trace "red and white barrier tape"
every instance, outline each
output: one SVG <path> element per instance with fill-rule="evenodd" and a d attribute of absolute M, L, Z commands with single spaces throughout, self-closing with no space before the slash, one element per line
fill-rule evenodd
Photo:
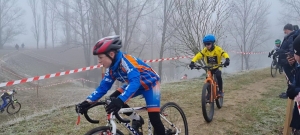
<path fill-rule="evenodd" d="M 3 83 L 0 83 L 0 87 L 8 86 L 12 86 L 12 85 L 24 83 L 29 82 L 40 80 L 56 77 L 80 72 L 94 69 L 102 67 L 102 65 L 94 65 L 96 66 L 92 66 L 78 69 L 65 71 L 63 72 L 59 72 L 51 74 L 44 75 L 42 76 L 38 76 L 30 78 L 24 78 L 20 80 L 11 81 Z M 145 63 L 157 62 L 162 61 L 169 60 L 173 60 L 185 58 L 192 58 L 192 56 L 179 56 L 181 57 L 166 58 L 160 59 L 148 60 L 144 60 Z M 253 53 L 248 53 L 250 54 L 255 54 Z M 248 54 L 247 53 L 243 53 L 246 54 Z M 262 51 L 261 53 L 263 53 Z"/>
<path fill-rule="evenodd" d="M 45 86 L 41 86 L 38 88 L 45 88 L 58 85 L 67 83 L 81 80 L 82 81 L 90 82 L 99 84 L 96 82 L 95 82 L 81 78 L 77 79 L 69 80 L 58 83 L 53 83 Z M 15 90 L 32 90 L 36 89 L 36 87 L 32 87 L 30 88 L 18 88 L 14 89 Z M 9 89 L 11 90 L 0 90 L 0 92 L 4 92 L 13 90 L 13 89 Z"/>
<path fill-rule="evenodd" d="M 40 80 L 56 77 L 70 74 L 90 70 L 102 67 L 102 65 L 94 65 L 96 66 L 92 66 L 78 69 L 65 71 L 64 72 L 60 72 L 51 74 L 44 75 L 42 76 L 38 76 L 30 78 L 26 78 L 19 80 L 11 81 L 3 83 L 0 83 L 0 87 L 9 86 L 22 83 L 30 82 Z"/>
<path fill-rule="evenodd" d="M 102 65 L 94 65 L 96 66 L 92 66 L 78 69 L 65 71 L 63 72 L 59 72 L 51 74 L 44 75 L 42 76 L 38 76 L 30 78 L 26 78 L 19 80 L 11 81 L 3 83 L 0 83 L 0 87 L 8 86 L 12 86 L 12 85 L 24 83 L 29 82 L 40 80 L 56 77 L 80 72 L 94 69 L 102 67 Z M 180 56 L 182 57 L 165 58 L 162 59 L 148 60 L 143 61 L 147 63 L 153 62 L 156 62 L 168 60 L 173 60 L 185 58 L 190 58 L 193 56 Z"/>
<path fill-rule="evenodd" d="M 228 51 L 230 52 L 240 54 L 246 55 L 251 54 L 267 54 L 270 52 L 247 52 L 233 51 Z"/>
<path fill-rule="evenodd" d="M 81 79 L 84 81 L 93 83 L 100 84 L 98 82 L 90 81 L 91 80 Z"/>

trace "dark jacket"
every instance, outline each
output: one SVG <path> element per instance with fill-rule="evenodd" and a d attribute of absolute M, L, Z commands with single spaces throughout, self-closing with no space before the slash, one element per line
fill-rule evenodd
<path fill-rule="evenodd" d="M 1 95 L 2 100 L 3 98 L 4 100 L 8 98 L 10 100 L 12 100 L 12 95 L 9 94 L 6 92 Z"/>
<path fill-rule="evenodd" d="M 284 53 L 290 53 L 292 56 L 294 52 L 293 47 L 293 42 L 295 38 L 299 35 L 299 30 L 297 30 L 290 33 L 290 34 L 285 37 L 280 47 L 280 50 L 278 52 L 280 53 L 279 57 L 281 65 L 285 65 L 289 63 L 288 62 L 286 58 L 287 58 L 287 55 Z"/>
<path fill-rule="evenodd" d="M 298 94 L 300 91 L 300 64 L 296 64 L 295 73 L 295 77 L 293 85 L 294 88 L 291 89 L 287 91 L 287 94 L 290 99 L 294 99 Z M 300 116 L 296 102 L 294 108 L 293 112 L 293 116 L 292 119 L 291 124 L 290 126 L 296 129 L 300 130 Z"/>

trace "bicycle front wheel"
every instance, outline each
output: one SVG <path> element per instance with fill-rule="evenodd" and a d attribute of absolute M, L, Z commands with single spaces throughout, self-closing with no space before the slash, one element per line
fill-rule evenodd
<path fill-rule="evenodd" d="M 85 135 L 108 135 L 112 134 L 111 129 L 111 127 L 107 126 L 100 126 L 102 127 L 97 127 L 87 132 Z M 117 131 L 116 135 L 124 135 L 121 131 L 117 129 Z"/>
<path fill-rule="evenodd" d="M 224 97 L 218 96 L 218 98 L 216 100 L 216 104 L 219 109 L 221 109 L 223 105 L 223 101 Z"/>
<path fill-rule="evenodd" d="M 276 77 L 277 71 L 278 67 L 277 69 L 277 63 L 274 59 L 271 64 L 271 75 L 272 77 Z"/>
<path fill-rule="evenodd" d="M 7 113 L 10 114 L 14 114 L 19 112 L 21 108 L 21 104 L 17 101 L 13 101 L 10 103 L 9 104 L 7 107 Z"/>
<path fill-rule="evenodd" d="M 207 123 L 208 121 L 208 123 L 212 121 L 214 113 L 214 100 L 211 100 L 212 97 L 213 99 L 213 94 L 211 88 L 211 84 L 209 83 L 205 83 L 202 90 L 202 100 L 201 98 L 202 104 L 202 113 L 204 118 Z"/>
<path fill-rule="evenodd" d="M 183 111 L 180 107 L 180 106 L 173 102 L 169 102 L 165 104 L 161 107 L 161 112 L 160 112 L 163 117 L 161 117 L 164 127 L 165 125 L 166 134 L 174 134 L 178 133 L 181 135 L 188 135 L 188 125 L 186 117 Z"/>

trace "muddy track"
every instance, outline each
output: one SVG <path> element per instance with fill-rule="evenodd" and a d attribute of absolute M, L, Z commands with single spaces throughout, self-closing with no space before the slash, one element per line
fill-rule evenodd
<path fill-rule="evenodd" d="M 238 79 L 233 79 L 231 82 L 227 81 L 225 87 L 225 92 L 227 88 L 232 90 L 225 93 L 224 106 L 220 109 L 215 108 L 215 113 L 213 121 L 210 123 L 206 123 L 203 118 L 201 108 L 201 95 L 200 90 L 198 86 L 200 80 L 195 80 L 180 84 L 180 81 L 176 84 L 169 86 L 174 86 L 164 89 L 167 91 L 162 91 L 162 96 L 163 104 L 166 102 L 175 102 L 179 104 L 184 111 L 187 118 L 189 129 L 189 134 L 194 135 L 217 135 L 228 134 L 227 130 L 228 131 L 239 130 L 236 121 L 243 120 L 241 116 L 241 109 L 250 102 L 258 100 L 264 97 L 264 93 L 265 94 L 271 91 L 270 87 L 277 83 L 284 85 L 285 83 L 283 75 L 279 75 L 275 78 L 268 77 L 270 72 L 267 73 L 260 71 L 261 76 L 254 75 L 250 76 L 251 80 L 246 80 L 249 82 L 239 82 L 244 84 L 237 85 Z M 61 127 L 67 128 L 74 127 L 74 123 L 67 123 L 60 125 L 60 124 L 66 116 L 62 116 L 62 112 L 74 111 L 72 107 L 72 109 L 62 109 L 58 111 L 47 121 L 43 122 L 35 122 L 38 120 L 28 120 L 29 123 L 34 124 L 50 123 L 52 121 L 50 119 L 54 119 Z M 53 131 L 56 133 L 64 134 L 64 131 L 57 132 L 52 129 L 48 129 L 44 132 L 49 132 Z M 141 104 L 136 100 L 130 103 L 131 105 L 135 104 Z M 62 117 L 56 119 L 57 114 Z M 191 87 L 185 86 L 189 84 L 192 85 Z M 86 130 L 84 129 L 80 129 L 81 131 Z M 247 124 L 242 126 L 248 126 Z M 11 129 L 15 129 L 12 126 Z M 39 130 L 41 132 L 45 131 Z M 84 125 L 83 127 L 88 125 Z M 90 125 L 89 123 L 86 124 Z"/>
<path fill-rule="evenodd" d="M 207 134 L 211 135 L 218 134 L 224 134 L 228 130 L 237 129 L 235 130 L 240 131 L 235 126 L 234 122 L 239 119 L 239 116 L 243 114 L 237 114 L 238 111 L 239 113 L 240 108 L 238 107 L 241 107 L 247 104 L 247 102 L 256 100 L 261 99 L 263 94 L 271 90 L 269 88 L 272 84 L 277 83 L 282 80 L 283 76 L 279 76 L 276 78 L 269 78 L 263 79 L 251 84 L 245 85 L 238 90 L 232 91 L 225 93 L 224 104 L 222 108 L 220 109 L 215 108 L 215 114 L 212 122 L 210 123 L 206 123 L 203 118 L 201 110 L 201 106 L 199 106 L 198 111 L 198 115 L 195 115 L 191 117 L 188 117 L 189 124 L 189 128 L 192 129 L 198 129 L 198 131 L 201 131 L 201 134 Z M 197 131 L 192 131 L 192 133 L 197 133 Z"/>

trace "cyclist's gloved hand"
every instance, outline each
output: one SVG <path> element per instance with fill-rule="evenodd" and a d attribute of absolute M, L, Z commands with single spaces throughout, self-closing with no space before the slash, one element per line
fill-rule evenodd
<path fill-rule="evenodd" d="M 270 59 L 271 55 L 271 54 L 270 51 L 268 56 Z"/>
<path fill-rule="evenodd" d="M 113 112 L 115 113 L 119 113 L 118 112 L 122 107 L 124 104 L 124 102 L 119 98 L 111 98 L 111 103 L 110 104 L 106 106 L 106 110 L 107 114 L 109 114 Z"/>
<path fill-rule="evenodd" d="M 225 66 L 229 66 L 230 62 L 230 59 L 228 58 L 227 57 L 224 63 Z"/>
<path fill-rule="evenodd" d="M 92 105 L 87 101 L 86 100 L 81 103 L 76 105 L 75 108 L 76 113 L 80 113 L 83 114 L 86 109 Z"/>
<path fill-rule="evenodd" d="M 189 65 L 190 68 L 192 69 L 196 67 L 194 62 L 192 61 Z"/>

